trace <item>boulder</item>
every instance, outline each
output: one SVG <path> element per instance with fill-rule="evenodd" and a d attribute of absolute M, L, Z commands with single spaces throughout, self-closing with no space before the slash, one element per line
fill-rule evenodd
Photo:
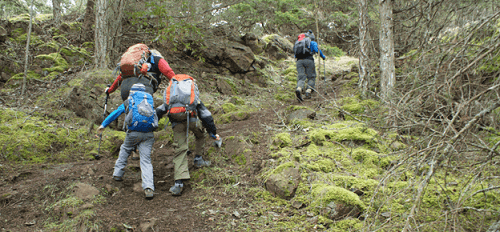
<path fill-rule="evenodd" d="M 278 46 L 274 43 L 269 43 L 266 47 L 265 51 L 268 55 L 272 57 L 276 60 L 285 59 L 288 57 L 287 53 L 285 52 Z"/>
<path fill-rule="evenodd" d="M 348 217 L 358 217 L 365 208 L 365 206 L 358 196 L 354 193 L 346 189 L 340 187 L 324 184 L 313 184 L 312 189 L 312 194 L 314 201 L 310 204 L 315 208 L 319 208 L 319 212 L 323 215 L 333 220 L 339 220 Z"/>
<path fill-rule="evenodd" d="M 301 179 L 301 175 L 300 174 L 299 169 L 290 167 L 284 169 L 280 172 L 275 174 L 270 175 L 265 184 L 267 190 L 275 196 L 288 200 L 294 197 L 296 190 Z"/>
<path fill-rule="evenodd" d="M 248 47 L 239 43 L 235 42 L 229 41 L 224 48 L 224 61 L 228 64 L 228 68 L 231 72 L 235 73 L 239 73 L 243 72 L 244 73 L 249 71 L 255 59 L 252 50 Z"/>
<path fill-rule="evenodd" d="M 254 54 L 258 54 L 262 53 L 265 43 L 258 38 L 255 34 L 251 33 L 246 33 L 242 38 L 245 43 L 246 46 L 250 47 Z"/>
<path fill-rule="evenodd" d="M 210 63 L 217 66 L 222 66 L 228 69 L 233 73 L 245 73 L 251 71 L 253 63 L 255 59 L 252 50 L 248 47 L 240 43 L 223 39 L 210 39 L 204 41 L 203 48 L 200 52 L 200 55 L 206 59 Z"/>

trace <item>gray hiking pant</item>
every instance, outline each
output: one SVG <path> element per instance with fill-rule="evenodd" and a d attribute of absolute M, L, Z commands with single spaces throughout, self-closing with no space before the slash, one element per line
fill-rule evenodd
<path fill-rule="evenodd" d="M 153 168 L 151 161 L 151 155 L 152 147 L 154 143 L 154 136 L 153 132 L 146 132 L 148 133 L 141 132 L 131 131 L 127 133 L 124 141 L 120 148 L 119 156 L 115 163 L 114 171 L 113 176 L 123 177 L 127 163 L 128 158 L 136 146 L 140 156 L 140 163 L 142 182 L 142 189 L 150 188 L 154 191 Z"/>
<path fill-rule="evenodd" d="M 307 80 L 307 88 L 306 90 L 313 88 L 314 90 L 315 86 L 316 73 L 314 60 L 310 59 L 299 59 L 301 60 L 297 60 L 296 65 L 298 75 L 297 82 L 297 88 L 301 87 L 301 90 L 304 90 L 305 84 Z"/>

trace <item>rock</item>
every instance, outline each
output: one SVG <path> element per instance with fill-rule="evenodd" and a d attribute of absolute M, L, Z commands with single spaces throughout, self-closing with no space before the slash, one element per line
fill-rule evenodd
<path fill-rule="evenodd" d="M 133 191 L 139 193 L 144 193 L 144 191 L 142 187 L 142 182 L 138 182 L 134 184 L 133 187 Z"/>
<path fill-rule="evenodd" d="M 218 38 L 204 41 L 204 47 L 200 50 L 201 56 L 205 58 L 208 62 L 217 66 L 222 66 L 226 68 L 233 73 L 244 73 L 249 71 L 255 59 L 252 51 L 249 47 L 237 42 L 229 41 L 224 38 Z"/>
<path fill-rule="evenodd" d="M 314 200 L 311 204 L 312 207 L 319 207 L 321 214 L 333 220 L 339 220 L 348 217 L 356 217 L 360 215 L 362 211 L 365 207 L 363 203 L 356 194 L 346 189 L 339 187 L 323 184 L 319 184 L 312 187 L 312 196 Z"/>
<path fill-rule="evenodd" d="M 293 207 L 297 209 L 299 209 L 305 205 L 301 202 L 299 201 L 292 200 L 291 202 L 292 206 Z"/>
<path fill-rule="evenodd" d="M 229 65 L 228 69 L 233 73 L 248 72 L 255 59 L 252 50 L 248 47 L 244 45 L 234 42 L 230 41 L 224 48 L 224 56 L 225 60 Z"/>
<path fill-rule="evenodd" d="M 282 59 L 286 59 L 288 56 L 288 54 L 286 53 L 279 47 L 273 43 L 271 43 L 266 46 L 265 52 L 275 59 L 278 60 Z"/>
<path fill-rule="evenodd" d="M 312 224 L 317 224 L 318 222 L 318 216 L 313 216 L 315 217 L 309 218 L 306 220 Z"/>
<path fill-rule="evenodd" d="M 157 219 L 152 218 L 154 219 L 149 219 L 145 222 L 141 223 L 138 228 L 139 228 L 139 231 L 144 232 L 155 232 L 154 227 L 156 224 Z"/>
<path fill-rule="evenodd" d="M 241 218 L 241 216 L 239 212 L 238 211 L 234 211 L 232 215 L 239 219 Z"/>
<path fill-rule="evenodd" d="M 267 190 L 275 196 L 285 199 L 289 200 L 293 197 L 297 188 L 301 178 L 299 171 L 300 170 L 296 168 L 288 167 L 279 173 L 270 175 L 265 184 Z"/>
<path fill-rule="evenodd" d="M 287 124 L 296 120 L 313 119 L 316 117 L 316 113 L 315 111 L 308 108 L 304 109 L 302 109 L 296 110 L 290 113 L 289 114 L 287 117 Z"/>
<path fill-rule="evenodd" d="M 77 197 L 83 200 L 87 200 L 99 194 L 99 190 L 95 187 L 92 186 L 88 184 L 82 183 L 77 183 L 75 189 L 73 190 L 76 197 Z"/>
<path fill-rule="evenodd" d="M 389 212 L 385 212 L 381 214 L 382 216 L 387 218 L 391 217 L 391 213 Z"/>
<path fill-rule="evenodd" d="M 246 33 L 242 38 L 242 39 L 245 43 L 246 46 L 250 47 L 254 54 L 258 54 L 262 53 L 265 44 L 254 34 L 252 33 Z"/>
<path fill-rule="evenodd" d="M 10 76 L 4 72 L 1 72 L 0 75 L 0 82 L 7 82 L 10 78 Z"/>

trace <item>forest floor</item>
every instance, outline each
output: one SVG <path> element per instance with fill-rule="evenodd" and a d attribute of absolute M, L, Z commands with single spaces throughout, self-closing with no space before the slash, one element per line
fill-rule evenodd
<path fill-rule="evenodd" d="M 172 162 L 174 151 L 172 144 L 165 134 L 171 134 L 171 127 L 154 133 L 156 139 L 151 157 L 154 171 L 155 194 L 153 200 L 146 200 L 141 185 L 140 161 L 130 159 L 123 182 L 113 181 L 112 175 L 117 151 L 101 151 L 101 159 L 82 160 L 59 164 L 20 165 L 11 163 L 0 164 L 1 175 L 0 184 L 0 193 L 3 195 L 0 202 L 0 227 L 2 231 L 51 231 L 51 224 L 57 225 L 58 231 L 65 227 L 71 232 L 75 227 L 82 231 L 214 231 L 249 230 L 253 231 L 268 230 L 266 221 L 284 221 L 290 215 L 271 212 L 272 208 L 261 205 L 255 198 L 256 194 L 265 190 L 260 176 L 264 160 L 269 160 L 271 137 L 284 121 L 277 114 L 292 105 L 308 106 L 313 109 L 326 98 L 335 98 L 331 85 L 325 85 L 323 80 L 317 80 L 317 86 L 319 94 L 315 93 L 312 98 L 301 102 L 294 99 L 287 102 L 269 103 L 258 111 L 249 114 L 248 119 L 217 124 L 218 133 L 224 140 L 223 147 L 211 153 L 204 158 L 212 161 L 212 167 L 197 169 L 193 167 L 193 156 L 189 157 L 191 179 L 185 186 L 182 196 L 172 196 L 168 190 L 174 183 Z M 344 58 L 340 61 L 327 61 L 328 68 L 346 69 L 346 63 L 355 61 L 351 58 Z M 251 148 L 251 158 L 244 162 L 235 159 L 241 152 L 242 143 Z M 228 140 L 233 136 L 246 139 L 238 141 Z M 210 138 L 206 138 L 206 152 L 211 144 Z M 254 94 L 268 94 L 272 99 L 272 93 L 265 91 Z M 83 156 L 84 150 L 74 156 Z M 100 141 L 96 138 L 90 143 L 97 143 Z M 59 88 L 55 84 L 51 88 Z"/>

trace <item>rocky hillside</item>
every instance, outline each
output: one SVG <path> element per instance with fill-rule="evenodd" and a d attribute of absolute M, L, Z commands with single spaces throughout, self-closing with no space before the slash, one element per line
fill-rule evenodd
<path fill-rule="evenodd" d="M 428 165 L 406 168 L 403 175 L 394 175 L 400 170 L 402 154 L 413 153 L 408 144 L 415 138 L 411 135 L 402 135 L 383 128 L 380 122 L 386 110 L 376 100 L 362 100 L 357 93 L 357 59 L 340 55 L 337 49 L 328 49 L 326 64 L 318 64 L 320 74 L 316 83 L 317 91 L 312 98 L 301 103 L 296 100 L 294 93 L 297 75 L 291 52 L 291 41 L 280 35 L 257 36 L 252 34 L 240 36 L 224 28 L 214 28 L 213 36 L 192 50 L 175 52 L 159 43 L 147 44 L 161 51 L 176 73 L 186 73 L 196 78 L 202 94 L 201 98 L 214 115 L 219 134 L 223 139 L 223 147 L 216 149 L 207 137 L 204 156 L 213 162 L 211 168 L 195 169 L 190 156 L 190 179 L 181 197 L 174 197 L 167 191 L 173 183 L 173 151 L 172 132 L 163 119 L 157 132 L 152 156 L 156 191 L 153 200 L 146 200 L 142 189 L 139 161 L 130 159 L 123 183 L 111 180 L 113 167 L 125 135 L 121 129 L 122 117 L 104 133 L 101 143 L 94 131 L 103 119 L 105 86 L 115 80 L 111 70 L 96 70 L 91 67 L 93 44 L 78 39 L 79 22 L 68 23 L 58 28 L 46 27 L 42 18 L 35 26 L 30 45 L 31 52 L 26 95 L 21 96 L 24 50 L 26 42 L 26 20 L 21 17 L 0 23 L 1 68 L 0 112 L 0 160 L 0 227 L 5 231 L 279 231 L 300 230 L 359 231 L 365 228 L 398 231 L 404 227 L 414 204 L 414 194 L 419 188 L 417 179 L 430 169 Z M 480 210 L 498 207 L 498 192 L 490 191 L 461 199 L 464 211 L 450 213 L 442 202 L 460 197 L 456 193 L 459 188 L 483 189 L 480 185 L 464 181 L 467 177 L 458 172 L 438 174 L 449 176 L 447 183 L 437 179 L 428 185 L 415 220 L 427 230 L 443 230 L 449 226 L 433 222 L 448 215 L 457 217 L 457 228 L 461 231 L 486 231 L 497 218 L 494 212 Z M 106 109 L 108 114 L 122 103 L 119 93 L 112 93 Z M 131 39 L 120 45 L 121 52 L 138 40 Z M 162 100 L 157 92 L 155 103 L 160 104 Z M 485 168 L 486 172 L 498 172 L 493 168 Z M 491 180 L 492 186 L 498 186 L 497 180 Z"/>

